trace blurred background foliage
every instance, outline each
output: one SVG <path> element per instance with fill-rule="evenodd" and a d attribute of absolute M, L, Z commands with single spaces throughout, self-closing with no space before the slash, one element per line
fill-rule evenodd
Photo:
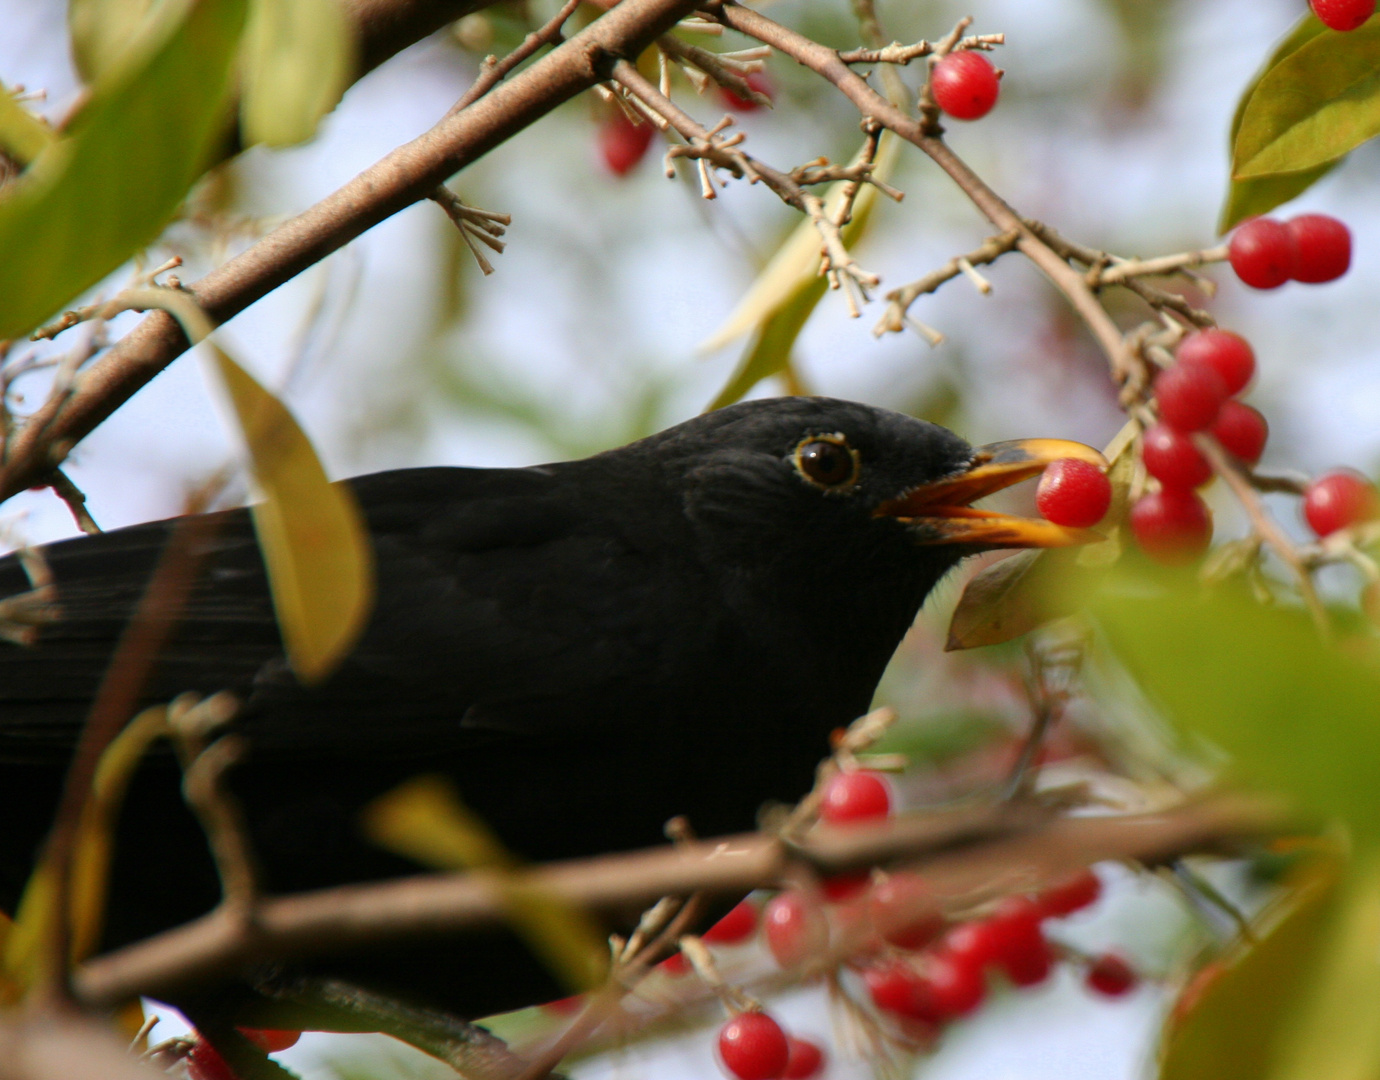
<path fill-rule="evenodd" d="M 587 95 L 502 146 L 452 182 L 467 202 L 514 216 L 495 274 L 484 278 L 449 220 L 429 202 L 403 212 L 236 318 L 220 334 L 228 349 L 295 410 L 333 477 L 420 464 L 512 465 L 582 455 L 624 442 L 696 413 L 720 396 L 755 346 L 748 334 L 705 350 L 799 221 L 764 190 L 734 182 L 711 204 L 688 169 L 667 181 L 657 147 L 626 178 L 612 176 L 596 149 L 606 107 Z M 91 297 L 110 294 L 129 279 L 91 238 L 121 231 L 111 245 L 147 245 L 140 267 L 182 255 L 191 281 L 435 121 L 469 84 L 484 53 L 504 53 L 557 5 L 507 0 L 418 45 L 340 94 L 351 59 L 333 4 L 206 1 L 196 16 L 250 23 L 239 137 L 252 146 L 195 184 L 228 66 L 149 76 L 168 94 L 135 102 L 118 94 L 161 62 L 176 67 L 180 5 L 172 0 L 0 0 L 0 79 L 47 95 L 24 105 L 57 123 L 93 93 L 89 124 L 33 192 L 0 208 L 0 248 L 48 251 L 51 273 Z M 1212 245 L 1227 191 L 1237 99 L 1302 14 L 1297 0 L 977 0 L 921 0 L 879 7 L 888 38 L 934 38 L 971 12 L 977 32 L 1006 32 L 1002 102 L 981 124 L 952 124 L 951 143 L 1017 209 L 1099 249 L 1146 256 Z M 1374 655 L 1322 648 L 1295 611 L 1269 613 L 1231 594 L 1186 599 L 1172 584 L 1125 581 L 1109 591 L 1099 615 L 1126 668 L 1102 656 L 1084 674 L 1093 693 L 1073 706 L 1048 755 L 1183 781 L 1182 748 L 1206 737 L 1248 779 L 1294 793 L 1366 838 L 1374 831 Z M 990 269 L 995 295 L 983 298 L 960 278 L 913 310 L 946 337 L 937 348 L 910 334 L 872 337 L 878 306 L 850 320 L 838 295 L 826 294 L 765 365 L 756 395 L 801 390 L 867 400 L 945 423 L 975 442 L 1046 434 L 1104 445 L 1122 424 L 1104 362 L 1079 323 L 1028 263 L 1011 257 Z M 1380 453 L 1380 367 L 1374 356 L 1380 205 L 1374 198 L 1375 145 L 1362 145 L 1289 209 L 1321 209 L 1347 220 L 1358 240 L 1353 272 L 1333 287 L 1254 293 L 1218 270 L 1219 295 L 1193 299 L 1254 342 L 1262 370 L 1252 397 L 1273 425 L 1264 468 L 1313 471 L 1342 462 L 1374 472 Z M 947 582 L 899 653 L 878 694 L 905 718 L 890 742 L 922 764 L 901 787 L 912 807 L 977 790 L 1003 776 L 1030 714 L 1021 645 L 945 655 L 945 628 L 962 580 Z M 105 528 L 179 512 L 187 494 L 237 455 L 216 391 L 193 358 L 182 358 L 76 450 L 70 473 Z M 951 1032 L 924 1076 L 1132 1077 L 1150 1058 L 1165 991 L 1147 988 L 1126 1004 L 1094 1003 L 1064 978 L 1032 998 L 1000 1000 Z M 926 159 L 901 147 L 889 179 L 907 198 L 873 206 L 855 252 L 892 289 L 975 247 L 989 232 L 969 203 Z M 1115 905 L 1070 932 L 1087 949 L 1118 943 L 1147 971 L 1179 977 L 1199 952 L 1230 936 L 1171 887 L 1112 869 Z M 856 111 L 812 74 L 776 57 L 767 66 L 776 107 L 737 116 L 757 156 L 786 168 L 822 154 L 845 161 L 859 144 Z M 855 46 L 858 23 L 844 0 L 777 0 L 770 13 L 830 46 Z M 7 544 L 49 540 L 76 530 L 50 493 L 27 493 L 0 510 Z M 85 138 L 139 148 L 138 184 L 100 190 L 62 180 L 80 166 Z M 1292 946 L 1285 966 L 1300 971 L 1304 953 L 1343 958 L 1370 946 L 1370 924 L 1341 915 Z M 1311 1001 L 1349 1001 L 1345 1017 L 1372 1016 L 1376 989 L 1324 957 Z M 0 111 L 7 152 L 22 163 L 44 152 L 52 133 Z M 1321 879 L 1308 885 L 1340 912 L 1365 912 L 1376 891 L 1369 871 L 1340 889 Z M 1283 1078 L 1331 1028 L 1308 1017 L 1275 1060 Z M 15 329 L 42 317 L 13 299 L 39 287 L 13 263 L 0 276 Z M 1264 894 L 1244 867 L 1210 869 L 1218 886 L 1249 908 Z M 658 1049 L 657 1073 L 703 1073 L 703 1047 Z M 1172 1076 L 1204 1075 L 1192 1032 L 1171 1038 Z M 828 1027 L 822 995 L 796 995 L 782 1007 L 801 1026 Z M 332 1057 L 343 1076 L 375 1068 L 306 1039 L 303 1068 Z M 1353 612 L 1350 570 L 1328 569 L 1323 584 L 1333 606 Z M 1244 530 L 1232 500 L 1211 491 L 1220 539 Z M 676 97 L 711 125 L 725 106 L 680 84 Z M 650 1064 L 637 1051 L 581 1066 L 590 1077 Z M 41 371 L 12 388 L 20 412 L 43 400 Z M 166 32 L 113 47 L 150 10 Z M 388 1053 L 390 1075 L 430 1071 Z M 1129 323 L 1139 312 L 1112 296 L 1113 312 Z M 1031 493 L 1015 490 L 1009 505 L 1027 509 Z M 283 64 L 280 47 L 311 63 Z M 113 337 L 137 317 L 114 319 Z"/>

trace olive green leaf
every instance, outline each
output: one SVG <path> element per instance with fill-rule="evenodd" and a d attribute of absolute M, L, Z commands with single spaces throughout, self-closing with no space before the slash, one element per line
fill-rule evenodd
<path fill-rule="evenodd" d="M 752 331 L 752 338 L 731 378 L 709 407 L 713 410 L 734 403 L 762 380 L 786 370 L 795 340 L 826 290 L 826 283 L 819 273 L 822 262 L 818 229 L 807 219 L 796 226 L 722 326 L 701 345 L 702 351 L 716 350 L 745 332 Z M 840 230 L 844 245 L 852 246 L 862 237 L 876 204 L 879 189 L 865 184 L 856 196 L 850 221 Z M 879 141 L 874 174 L 883 181 L 891 174 L 901 145 L 889 131 Z M 844 181 L 832 185 L 824 200 L 826 214 L 836 214 L 844 196 Z"/>
<path fill-rule="evenodd" d="M 1091 608 L 1113 649 L 1145 691 L 1176 725 L 1228 752 L 1236 769 L 1248 780 L 1293 798 L 1302 808 L 1343 819 L 1357 838 L 1380 837 L 1380 728 L 1375 719 L 1380 707 L 1380 661 L 1373 642 L 1358 637 L 1341 647 L 1323 642 L 1307 615 L 1297 608 L 1263 607 L 1250 596 L 1246 584 L 1232 581 L 1204 591 L 1192 574 L 1158 574 L 1127 568 L 1124 559 Z"/>
<path fill-rule="evenodd" d="M 1380 20 L 1373 20 L 1358 30 L 1345 34 L 1323 29 L 1271 65 L 1247 99 L 1233 144 L 1232 178 L 1249 179 L 1317 169 L 1332 162 L 1380 132 Z"/>
<path fill-rule="evenodd" d="M 482 870 L 492 872 L 514 930 L 521 934 L 531 948 L 574 993 L 590 989 L 603 981 L 608 953 L 603 933 L 587 913 L 524 880 L 520 865 L 485 824 L 463 802 L 451 782 L 443 776 L 421 776 L 379 798 L 365 808 L 362 823 L 366 837 L 379 846 L 421 864 L 444 870 Z"/>
<path fill-rule="evenodd" d="M 24 108 L 4 86 L 0 83 L 0 152 L 18 164 L 26 166 L 56 140 L 56 134 L 44 121 Z"/>
<path fill-rule="evenodd" d="M 69 126 L 0 197 L 0 339 L 19 337 L 109 274 L 159 235 L 205 166 L 226 123 L 225 110 L 246 0 L 199 0 L 180 23 L 160 27 L 160 34 L 143 35 L 93 87 L 91 99 Z"/>
<path fill-rule="evenodd" d="M 1338 164 L 1340 159 L 1312 169 L 1251 179 L 1233 179 L 1229 181 L 1227 197 L 1219 222 L 1219 232 L 1224 233 L 1246 218 L 1265 214 L 1300 194 Z M 1310 13 L 1301 19 L 1278 46 L 1242 94 L 1235 109 L 1228 142 L 1230 148 L 1235 147 L 1245 110 L 1262 79 L 1276 65 L 1325 31 L 1325 26 Z"/>
<path fill-rule="evenodd" d="M 74 64 L 80 77 L 88 84 L 94 82 L 113 68 L 143 33 L 156 32 L 154 22 L 166 28 L 175 25 L 185 16 L 190 0 L 68 0 L 67 19 Z"/>
<path fill-rule="evenodd" d="M 244 41 L 241 111 L 242 128 L 246 142 L 284 147 L 311 139 L 321 118 L 334 108 L 349 83 L 355 64 L 355 46 L 352 29 L 339 0 L 252 0 Z"/>
<path fill-rule="evenodd" d="M 211 346 L 216 367 L 228 391 L 247 444 L 255 478 L 265 498 L 250 507 L 268 573 L 276 613 L 291 666 L 302 682 L 310 685 L 327 677 L 357 640 L 373 606 L 374 586 L 372 549 L 362 515 L 348 485 L 330 483 L 306 435 L 286 407 L 221 350 Z"/>
<path fill-rule="evenodd" d="M 1187 986 L 1166 1021 L 1160 1044 L 1158 1080 L 1266 1080 L 1277 1048 L 1277 1034 L 1306 992 L 1307 982 L 1336 906 L 1338 867 L 1329 860 L 1315 859 L 1306 864 L 1296 885 L 1252 923 L 1254 942 L 1238 941 L 1226 954 L 1205 966 Z M 1321 1069 L 1316 1075 L 1333 1075 Z"/>

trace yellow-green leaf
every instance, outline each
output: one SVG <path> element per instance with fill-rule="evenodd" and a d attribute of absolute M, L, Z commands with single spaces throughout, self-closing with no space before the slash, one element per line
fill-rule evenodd
<path fill-rule="evenodd" d="M 1302 882 L 1253 925 L 1255 943 L 1239 942 L 1223 957 L 1213 961 L 1195 978 L 1166 1023 L 1160 1046 L 1159 1080 L 1266 1080 L 1275 1055 L 1280 1028 L 1299 1005 L 1335 908 L 1337 870 L 1329 863 L 1316 859 L 1306 867 Z M 1314 1076 L 1333 1076 L 1321 1068 Z"/>
<path fill-rule="evenodd" d="M 1232 171 L 1234 179 L 1248 179 L 1315 169 L 1334 161 L 1380 132 L 1380 19 L 1373 19 L 1361 28 L 1345 34 L 1323 29 L 1268 68 L 1246 102 L 1234 142 Z"/>
<path fill-rule="evenodd" d="M 365 810 L 362 824 L 367 837 L 379 846 L 421 864 L 447 870 L 485 870 L 493 873 L 513 929 L 524 938 L 530 948 L 573 992 L 582 992 L 600 984 L 606 972 L 607 950 L 601 929 L 587 914 L 523 880 L 518 863 L 486 825 L 465 806 L 452 784 L 444 777 L 422 776 L 379 798 Z"/>
<path fill-rule="evenodd" d="M 166 708 L 158 705 L 137 715 L 102 753 L 78 827 L 74 845 L 69 897 L 71 959 L 78 962 L 91 954 L 98 944 L 103 926 L 114 831 L 128 785 L 147 749 L 167 731 Z M 29 986 L 39 977 L 40 949 L 47 936 L 46 920 L 52 916 L 52 869 L 45 860 L 32 871 L 19 904 L 16 919 L 3 938 L 3 970 L 13 981 Z"/>
<path fill-rule="evenodd" d="M 78 73 L 86 83 L 94 82 L 118 63 L 124 54 L 149 28 L 148 24 L 158 20 L 173 25 L 185 15 L 189 0 L 68 0 L 67 19 L 73 59 Z"/>
<path fill-rule="evenodd" d="M 729 381 L 709 408 L 716 409 L 738 400 L 760 381 L 786 369 L 793 344 L 827 287 L 819 272 L 822 264 L 820 235 L 809 219 L 800 222 L 780 247 L 723 325 L 700 346 L 703 351 L 715 350 L 750 330 L 754 336 Z M 857 195 L 850 222 L 840 230 L 844 244 L 850 246 L 861 240 L 880 193 L 874 186 L 864 185 Z M 900 143 L 891 133 L 885 133 L 879 143 L 874 174 L 883 181 L 890 175 L 899 154 Z M 844 196 L 844 183 L 832 185 L 824 201 L 826 214 L 836 214 Z"/>
<path fill-rule="evenodd" d="M 1341 646 L 1324 642 L 1306 614 L 1298 608 L 1262 607 L 1244 584 L 1232 581 L 1204 590 L 1193 575 L 1131 571 L 1124 560 L 1092 608 L 1109 641 L 1144 690 L 1181 729 L 1225 749 L 1239 773 L 1270 790 L 1292 796 L 1302 808 L 1342 818 L 1359 839 L 1380 837 L 1380 724 L 1380 660 L 1373 640 L 1358 636 Z"/>
<path fill-rule="evenodd" d="M 1315 969 L 1296 1008 L 1285 1014 L 1275 1056 L 1265 1080 L 1370 1080 L 1380 1075 L 1380 968 L 1380 857 L 1373 848 L 1357 855 L 1315 954 Z"/>
<path fill-rule="evenodd" d="M 1246 180 L 1230 179 L 1227 198 L 1219 223 L 1219 232 L 1224 233 L 1246 218 L 1265 214 L 1300 194 L 1340 162 L 1332 162 L 1312 170 Z M 1300 20 L 1274 51 L 1242 94 L 1235 109 L 1228 142 L 1229 148 L 1234 147 L 1247 105 L 1263 78 L 1275 65 L 1326 30 L 1323 24 L 1309 13 Z"/>
<path fill-rule="evenodd" d="M 94 86 L 91 99 L 63 136 L 42 152 L 0 199 L 0 340 L 22 336 L 157 238 L 206 164 L 224 127 L 231 71 L 244 16 L 244 0 L 198 0 L 183 20 L 140 42 Z"/>
<path fill-rule="evenodd" d="M 45 122 L 24 108 L 4 86 L 0 83 L 0 150 L 12 160 L 22 165 L 27 165 L 56 140 L 56 134 Z"/>
<path fill-rule="evenodd" d="M 374 584 L 372 551 L 366 527 L 349 486 L 330 483 L 310 443 L 288 409 L 220 349 L 212 351 L 249 448 L 254 476 L 265 498 L 251 507 L 270 582 L 277 617 L 291 667 L 303 683 L 310 684 L 325 679 L 354 644 L 372 609 Z"/>
<path fill-rule="evenodd" d="M 246 142 L 282 147 L 311 139 L 321 118 L 334 108 L 348 84 L 356 60 L 352 29 L 339 0 L 252 0 L 244 44 L 241 119 Z"/>

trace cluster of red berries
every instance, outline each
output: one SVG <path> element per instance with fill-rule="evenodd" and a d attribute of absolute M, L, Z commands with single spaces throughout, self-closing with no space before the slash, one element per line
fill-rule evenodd
<path fill-rule="evenodd" d="M 924 878 L 905 870 L 885 875 L 844 875 L 825 882 L 819 896 L 796 888 L 776 894 L 759 910 L 745 899 L 701 937 L 714 947 L 744 944 L 760 931 L 763 944 L 782 967 L 793 968 L 825 952 L 835 932 L 858 944 L 849 961 L 875 1007 L 912 1034 L 936 1032 L 944 1023 L 973 1012 L 986 996 L 988 972 L 999 973 L 1016 986 L 1031 986 L 1046 979 L 1060 956 L 1043 935 L 1043 921 L 1063 917 L 1092 905 L 1101 896 L 1101 880 L 1089 869 L 1037 895 L 1008 898 L 985 918 L 949 926 Z M 756 1011 L 739 1013 L 720 1030 L 718 1054 L 726 1072 L 737 1080 L 803 1080 L 822 1068 L 823 1052 L 815 1044 L 788 1036 L 771 1016 Z M 829 826 L 846 827 L 883 820 L 893 812 L 888 782 L 879 774 L 860 770 L 836 773 L 821 792 L 820 819 Z M 1126 961 L 1111 953 L 1086 959 L 1085 985 L 1099 994 L 1120 997 L 1140 981 Z M 660 966 L 672 976 L 689 969 L 678 956 Z"/>
<path fill-rule="evenodd" d="M 1359 28 L 1374 14 L 1376 6 L 1375 0 L 1310 0 L 1310 6 L 1318 19 L 1331 29 L 1343 32 L 1348 32 Z"/>
<path fill-rule="evenodd" d="M 1352 248 L 1350 229 L 1338 219 L 1323 214 L 1303 214 L 1284 222 L 1266 217 L 1253 218 L 1241 225 L 1232 236 L 1228 248 L 1230 264 L 1241 281 L 1256 289 L 1274 289 L 1291 280 L 1312 284 L 1328 282 L 1343 276 L 1350 267 Z"/>
<path fill-rule="evenodd" d="M 983 117 L 993 108 L 999 96 L 1001 72 L 981 53 L 969 50 L 948 53 L 934 64 L 930 77 L 930 86 L 935 102 L 944 113 L 956 119 L 970 121 Z"/>

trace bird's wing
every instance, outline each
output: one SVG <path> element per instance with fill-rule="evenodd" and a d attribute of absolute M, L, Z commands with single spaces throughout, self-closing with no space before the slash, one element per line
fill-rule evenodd
<path fill-rule="evenodd" d="M 307 752 L 327 745 L 367 753 L 494 738 L 557 722 L 551 704 L 587 698 L 602 705 L 637 691 L 630 683 L 659 645 L 649 637 L 637 599 L 658 577 L 653 557 L 594 521 L 555 467 L 519 470 L 418 469 L 378 474 L 351 482 L 369 521 L 377 558 L 378 596 L 371 622 L 350 657 L 323 687 L 302 688 L 287 668 L 249 515 L 245 510 L 217 513 L 201 574 L 143 696 L 147 703 L 164 702 L 181 692 L 229 689 L 246 701 L 242 722 L 254 737 L 256 751 Z M 25 647 L 0 642 L 0 760 L 66 753 L 171 531 L 172 522 L 160 522 L 53 545 L 45 551 L 57 585 L 60 620 L 42 628 L 37 645 Z M 0 598 L 23 592 L 29 585 L 16 559 L 0 561 Z"/>

